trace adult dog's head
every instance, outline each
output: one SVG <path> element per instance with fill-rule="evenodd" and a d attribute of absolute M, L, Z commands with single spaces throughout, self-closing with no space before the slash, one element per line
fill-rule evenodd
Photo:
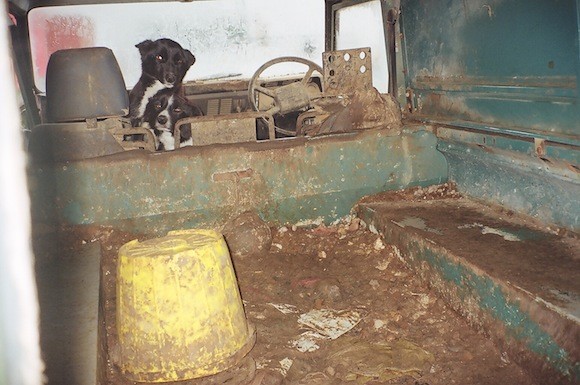
<path fill-rule="evenodd" d="M 181 83 L 187 71 L 195 63 L 195 57 L 189 50 L 182 48 L 180 44 L 170 39 L 164 38 L 153 41 L 151 40 L 146 40 L 136 45 L 141 55 L 142 67 L 142 73 L 160 81 L 166 88 L 172 88 Z"/>

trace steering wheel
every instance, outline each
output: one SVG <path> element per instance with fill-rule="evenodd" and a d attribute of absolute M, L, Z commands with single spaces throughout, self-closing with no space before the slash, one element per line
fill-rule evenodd
<path fill-rule="evenodd" d="M 304 58 L 287 56 L 289 57 L 280 57 L 269 61 L 259 67 L 250 80 L 248 94 L 250 102 L 255 111 L 264 112 L 271 114 L 284 114 L 310 106 L 311 101 L 317 97 L 309 90 L 308 83 L 315 71 L 319 72 L 323 77 L 323 69 L 317 64 Z M 302 78 L 298 81 L 280 86 L 274 87 L 265 87 L 259 80 L 260 75 L 267 69 L 272 66 L 283 62 L 294 62 L 306 65 L 308 69 Z M 265 95 L 271 99 L 271 103 L 265 107 L 260 107 L 259 102 L 260 94 Z"/>

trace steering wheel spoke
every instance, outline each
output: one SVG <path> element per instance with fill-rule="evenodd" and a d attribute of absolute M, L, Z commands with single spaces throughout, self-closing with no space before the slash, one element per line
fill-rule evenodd
<path fill-rule="evenodd" d="M 272 90 L 262 86 L 257 86 L 253 89 L 258 92 L 274 98 L 275 94 L 276 93 Z"/>
<path fill-rule="evenodd" d="M 280 112 L 280 108 L 278 106 L 274 106 L 272 107 L 265 112 L 268 114 L 273 115 L 279 112 Z"/>
<path fill-rule="evenodd" d="M 311 79 L 315 71 L 323 74 L 322 68 L 317 64 L 311 61 L 298 57 L 281 57 L 269 61 L 262 65 L 254 74 L 249 82 L 248 93 L 249 100 L 252 106 L 255 111 L 266 111 L 273 114 L 278 113 L 287 113 L 295 110 L 297 111 L 304 107 L 304 102 L 308 103 L 309 98 L 306 89 L 308 81 Z M 276 64 L 287 62 L 292 62 L 302 64 L 309 67 L 304 75 L 297 83 L 303 86 L 304 90 L 299 88 L 290 91 L 287 87 L 282 91 L 281 87 L 286 87 L 288 86 L 270 87 L 266 87 L 262 85 L 263 80 L 260 80 L 260 75 L 268 68 Z M 263 94 L 273 99 L 273 105 L 269 103 L 261 108 L 258 103 L 257 93 Z M 288 100 L 282 99 L 278 99 L 288 97 Z M 295 101 L 300 99 L 300 102 Z"/>
<path fill-rule="evenodd" d="M 301 81 L 301 83 L 306 84 L 310 79 L 312 76 L 313 72 L 317 70 L 315 67 L 311 66 L 310 66 L 308 70 L 305 74 Z"/>

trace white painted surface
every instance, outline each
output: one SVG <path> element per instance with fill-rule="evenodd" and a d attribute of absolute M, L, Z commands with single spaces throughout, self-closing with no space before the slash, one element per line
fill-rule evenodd
<path fill-rule="evenodd" d="M 321 64 L 324 47 L 324 2 L 308 0 L 210 0 L 189 2 L 114 4 L 104 4 L 39 8 L 30 12 L 31 43 L 34 59 L 35 84 L 41 91 L 45 90 L 45 74 L 48 57 L 56 48 L 68 48 L 71 43 L 76 46 L 104 46 L 112 49 L 119 63 L 128 88 L 132 88 L 137 81 L 141 71 L 139 53 L 136 44 L 146 39 L 171 38 L 196 55 L 196 62 L 186 75 L 185 80 L 204 79 L 238 74 L 241 78 L 250 78 L 259 67 L 267 61 L 280 56 L 299 56 Z M 304 66 L 276 66 L 273 72 L 265 75 L 278 76 L 304 71 Z"/>
<path fill-rule="evenodd" d="M 388 72 L 386 46 L 384 35 L 382 15 L 381 8 L 379 0 L 374 0 L 344 8 L 337 11 L 337 18 L 336 45 L 338 50 L 365 47 L 371 47 L 373 82 L 374 87 L 382 93 L 387 93 L 388 89 Z"/>

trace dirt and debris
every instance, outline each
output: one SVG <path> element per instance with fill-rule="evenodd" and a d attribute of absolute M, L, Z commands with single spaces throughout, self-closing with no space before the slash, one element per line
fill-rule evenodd
<path fill-rule="evenodd" d="M 272 242 L 272 236 L 270 227 L 259 216 L 257 212 L 253 211 L 246 211 L 227 222 L 224 227 L 222 233 L 229 246 L 231 255 L 242 258 L 251 256 L 257 253 L 262 253 L 270 249 Z"/>
<path fill-rule="evenodd" d="M 267 382 L 289 384 L 488 384 L 506 383 L 535 384 L 515 363 L 505 360 L 505 354 L 497 349 L 488 338 L 473 331 L 460 316 L 448 308 L 399 258 L 395 250 L 357 218 L 349 218 L 345 222 L 330 226 L 321 225 L 314 228 L 301 228 L 273 231 L 275 246 L 269 252 L 237 264 L 236 269 L 249 321 L 257 326 L 258 341 L 251 354 L 257 362 L 258 373 L 284 373 L 284 382 Z M 309 338 L 318 347 L 302 351 L 295 341 L 312 335 L 312 325 L 300 321 L 317 312 L 322 312 L 325 320 L 332 318 L 348 330 L 336 338 Z M 269 304 L 281 304 L 292 311 L 282 311 Z M 289 369 L 283 366 L 289 359 L 291 363 Z"/>
<path fill-rule="evenodd" d="M 330 226 L 320 225 L 313 228 L 287 226 L 272 230 L 273 240 L 270 251 L 250 257 L 233 257 L 248 320 L 257 327 L 257 342 L 250 354 L 256 363 L 257 373 L 252 384 L 473 384 L 489 384 L 504 383 L 535 384 L 531 379 L 487 338 L 472 331 L 462 318 L 444 305 L 397 256 L 395 250 L 377 235 L 370 232 L 359 218 L 349 218 L 345 222 Z M 105 255 L 104 271 L 115 272 L 115 250 L 132 237 L 111 230 L 102 232 L 111 248 Z M 109 349 L 114 348 L 116 341 L 114 333 L 114 273 L 105 277 L 106 291 L 109 295 L 106 301 Z M 110 360 L 108 374 L 110 384 L 128 384 Z M 323 335 L 320 319 L 333 326 L 334 338 Z M 183 383 L 194 385 L 197 381 L 187 381 Z"/>
<path fill-rule="evenodd" d="M 332 226 L 319 225 L 308 227 L 290 225 L 271 229 L 273 240 L 268 251 L 247 256 L 233 258 L 248 321 L 257 328 L 257 342 L 250 355 L 256 364 L 255 376 L 250 385 L 347 384 L 412 384 L 416 385 L 517 383 L 531 385 L 536 383 L 503 352 L 497 349 L 488 338 L 473 331 L 460 316 L 448 308 L 401 260 L 392 246 L 387 244 L 358 218 L 350 217 Z M 107 365 L 102 373 L 108 385 L 134 384 L 122 376 L 115 364 L 116 339 L 115 328 L 115 283 L 117 251 L 121 245 L 135 238 L 148 239 L 146 235 L 135 235 L 108 228 L 68 229 L 59 247 L 77 248 L 88 242 L 101 241 L 103 255 L 102 274 L 107 354 L 103 362 Z M 190 380 L 174 384 L 193 385 L 202 384 L 201 380 Z"/>
<path fill-rule="evenodd" d="M 359 203 L 365 203 L 389 201 L 416 201 L 433 200 L 447 198 L 461 198 L 461 194 L 458 192 L 457 187 L 453 182 L 447 182 L 437 185 L 433 185 L 426 187 L 419 187 L 421 186 L 406 189 L 389 191 L 368 196 L 362 198 Z"/>

